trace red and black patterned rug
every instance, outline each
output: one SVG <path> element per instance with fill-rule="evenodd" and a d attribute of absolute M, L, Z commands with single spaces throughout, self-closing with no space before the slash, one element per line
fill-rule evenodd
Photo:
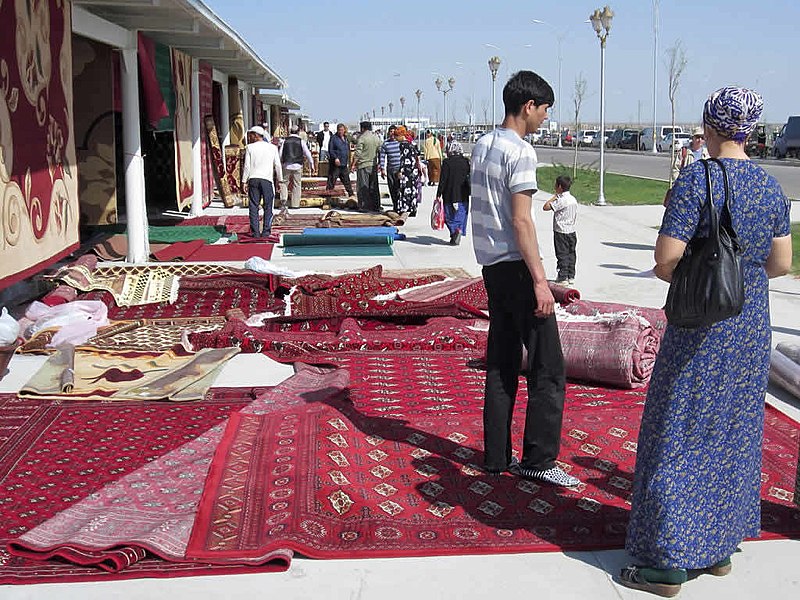
<path fill-rule="evenodd" d="M 482 472 L 482 373 L 466 368 L 459 353 L 404 354 L 363 352 L 334 358 L 351 372 L 351 397 L 288 407 L 276 416 L 233 415 L 216 454 L 188 552 L 203 561 L 237 556 L 254 558 L 281 547 L 315 558 L 360 558 L 622 548 L 624 541 L 644 391 L 621 391 L 589 386 L 569 386 L 561 455 L 562 467 L 585 482 L 575 489 L 557 489 L 507 475 L 493 476 Z M 800 536 L 800 512 L 791 505 L 791 493 L 797 460 L 798 424 L 768 407 L 764 447 L 762 539 Z M 515 414 L 515 440 L 520 441 L 523 415 Z"/>
<path fill-rule="evenodd" d="M 100 403 L 96 402 L 63 404 L 33 399 L 19 399 L 14 395 L 0 394 L 0 407 L 3 426 L 0 430 L 0 505 L 3 517 L 0 521 L 0 584 L 14 584 L 104 580 L 128 578 L 193 576 L 220 573 L 255 572 L 253 567 L 168 562 L 150 555 L 115 574 L 97 568 L 58 561 L 31 560 L 10 555 L 6 549 L 8 543 L 99 489 L 196 438 L 246 405 L 268 388 L 216 388 L 203 401 L 189 404 L 172 404 L 129 402 Z M 272 564 L 255 568 L 260 571 L 284 570 L 286 564 Z"/>

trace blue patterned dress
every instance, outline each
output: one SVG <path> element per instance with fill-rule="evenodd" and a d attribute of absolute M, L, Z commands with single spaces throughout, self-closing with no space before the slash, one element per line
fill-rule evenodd
<path fill-rule="evenodd" d="M 771 338 L 768 297 L 768 280 L 764 266 L 771 249 L 772 239 L 790 234 L 789 203 L 775 179 L 748 160 L 722 159 L 728 173 L 732 196 L 729 202 L 733 223 L 743 247 L 745 282 L 745 304 L 741 314 L 706 328 L 691 330 L 668 326 L 664 335 L 647 396 L 639 438 L 626 550 L 646 567 L 704 569 L 730 556 L 743 539 L 760 534 L 761 455 L 765 392 L 767 384 Z M 704 236 L 708 231 L 704 169 L 699 161 L 686 167 L 676 181 L 659 233 L 688 242 L 697 230 Z M 719 208 L 723 200 L 722 176 L 718 165 L 711 164 L 715 205 Z"/>

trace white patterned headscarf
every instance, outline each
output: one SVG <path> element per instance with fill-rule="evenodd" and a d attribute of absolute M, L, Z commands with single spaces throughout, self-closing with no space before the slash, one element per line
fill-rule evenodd
<path fill-rule="evenodd" d="M 463 148 L 460 143 L 456 141 L 451 141 L 447 147 L 447 151 L 448 155 L 458 154 L 461 155 L 463 154 Z"/>
<path fill-rule="evenodd" d="M 710 95 L 704 106 L 703 121 L 709 126 L 726 139 L 742 142 L 755 128 L 761 116 L 763 109 L 763 99 L 758 93 L 749 89 L 729 86 L 719 89 Z"/>

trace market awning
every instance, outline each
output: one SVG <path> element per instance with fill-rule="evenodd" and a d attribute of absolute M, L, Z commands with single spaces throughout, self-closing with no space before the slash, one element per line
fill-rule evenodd
<path fill-rule="evenodd" d="M 279 89 L 285 85 L 284 80 L 260 58 L 256 52 L 228 25 L 200 0 L 96 0 L 73 0 L 73 6 L 79 10 L 83 9 L 107 21 L 129 30 L 137 30 L 163 44 L 173 47 L 210 64 L 216 69 L 258 88 Z"/>
<path fill-rule="evenodd" d="M 298 110 L 302 107 L 297 101 L 285 95 L 277 93 L 261 93 L 257 98 L 266 104 L 276 106 L 285 107 L 291 110 Z"/>

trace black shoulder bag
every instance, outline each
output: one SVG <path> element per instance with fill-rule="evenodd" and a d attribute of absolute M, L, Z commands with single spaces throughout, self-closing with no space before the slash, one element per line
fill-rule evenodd
<path fill-rule="evenodd" d="M 702 328 L 741 314 L 744 302 L 744 280 L 740 246 L 733 226 L 729 205 L 729 184 L 726 170 L 722 162 L 716 159 L 702 160 L 705 173 L 709 228 L 708 237 L 702 238 L 695 236 L 688 244 L 682 257 L 674 270 L 666 302 L 665 310 L 668 323 L 681 328 Z M 713 203 L 710 161 L 718 164 L 722 172 L 724 187 L 724 203 L 718 215 Z"/>

